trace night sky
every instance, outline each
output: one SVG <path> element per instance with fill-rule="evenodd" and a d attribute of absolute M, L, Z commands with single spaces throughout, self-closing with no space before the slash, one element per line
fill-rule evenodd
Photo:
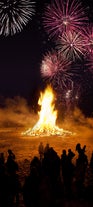
<path fill-rule="evenodd" d="M 3 37 L 5 36 L 0 36 L 0 95 L 3 96 L 7 97 L 22 96 L 28 99 L 35 94 L 37 90 L 43 85 L 43 81 L 40 75 L 40 65 L 44 54 L 51 48 L 53 43 L 48 40 L 48 36 L 45 31 L 43 27 L 42 18 L 45 6 L 46 3 L 51 1 L 43 0 L 37 0 L 35 6 L 36 4 L 35 11 L 36 9 L 35 15 L 32 16 L 32 19 L 27 25 L 20 33 L 17 33 L 13 36 Z M 85 97 L 83 97 L 81 105 L 83 105 L 83 102 L 86 102 L 84 106 L 86 108 L 91 102 L 91 106 L 90 107 L 92 111 L 93 101 L 93 92 L 92 88 L 89 93 L 88 98 L 89 102 L 87 101 Z M 93 20 L 93 0 L 85 0 L 87 1 L 83 1 L 83 3 L 90 7 L 90 18 L 92 22 Z"/>

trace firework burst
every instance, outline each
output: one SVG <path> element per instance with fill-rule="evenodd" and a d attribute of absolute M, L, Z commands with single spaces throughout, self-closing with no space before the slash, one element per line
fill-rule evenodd
<path fill-rule="evenodd" d="M 51 51 L 53 52 L 50 52 L 45 55 L 41 65 L 41 73 L 42 77 L 47 77 L 51 78 L 55 76 L 57 73 L 62 71 L 62 72 L 67 70 L 71 64 L 71 61 L 70 61 L 63 56 L 59 54 L 55 51 Z"/>
<path fill-rule="evenodd" d="M 47 6 L 45 10 L 44 21 L 44 26 L 51 38 L 52 37 L 57 37 L 63 33 L 65 31 L 79 31 L 83 30 L 84 26 L 86 26 L 87 22 L 88 22 L 88 18 L 86 14 L 86 9 L 84 8 L 79 0 L 66 0 L 65 2 L 62 0 L 53 0 L 51 4 Z"/>
<path fill-rule="evenodd" d="M 58 68 L 60 68 L 60 62 L 59 58 L 56 53 L 52 53 L 50 52 L 46 55 L 45 56 L 42 62 L 41 69 L 41 73 L 42 77 L 50 77 L 54 76 L 57 72 Z"/>
<path fill-rule="evenodd" d="M 16 32 L 20 32 L 23 28 L 23 26 L 25 26 L 31 18 L 31 17 L 34 13 L 34 5 L 32 1 L 30 0 L 3 0 L 1 1 L 0 2 L 0 32 L 1 36 L 2 34 L 6 36 L 10 35 L 14 35 Z"/>
<path fill-rule="evenodd" d="M 57 48 L 60 52 L 62 54 L 66 57 L 71 59 L 71 60 L 75 61 L 77 57 L 78 58 L 81 59 L 82 56 L 86 54 L 85 40 L 84 40 L 82 35 L 80 34 L 82 33 L 70 32 L 71 31 L 67 32 L 63 33 L 63 34 L 60 38 L 57 44 Z"/>
<path fill-rule="evenodd" d="M 73 72 L 70 69 L 71 65 L 71 61 L 67 59 L 63 56 L 59 54 L 56 52 L 49 52 L 44 58 L 41 65 L 41 73 L 42 77 L 46 79 L 47 81 L 48 82 L 52 84 L 53 88 L 58 89 L 58 87 L 62 88 L 67 87 L 68 83 L 70 86 L 72 83 Z"/>

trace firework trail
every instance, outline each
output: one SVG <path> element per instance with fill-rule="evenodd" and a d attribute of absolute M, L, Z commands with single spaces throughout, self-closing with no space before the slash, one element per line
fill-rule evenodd
<path fill-rule="evenodd" d="M 86 25 L 87 25 L 88 19 L 87 15 L 86 14 L 86 10 L 82 5 L 82 3 L 78 0 L 65 0 L 67 1 L 59 0 L 53 0 L 50 5 L 47 6 L 45 10 L 44 21 L 44 26 L 46 30 L 50 36 L 51 37 L 57 37 L 63 33 L 65 31 L 78 31 L 76 32 L 83 30 Z"/>
<path fill-rule="evenodd" d="M 86 53 L 85 41 L 81 33 L 79 33 L 68 31 L 70 32 L 67 32 L 63 33 L 63 35 L 59 38 L 56 48 L 57 46 L 57 48 L 60 52 L 62 54 L 66 57 L 69 58 L 74 61 L 78 58 L 81 59 L 81 57 L 85 55 Z"/>
<path fill-rule="evenodd" d="M 34 2 L 33 2 L 30 0 L 3 0 L 1 1 L 0 2 L 0 35 L 3 35 L 8 36 L 10 33 L 10 35 L 14 35 L 16 32 L 20 32 L 23 28 L 23 26 L 25 26 L 31 18 L 31 17 L 34 13 Z"/>
<path fill-rule="evenodd" d="M 70 112 L 74 110 L 72 109 L 75 109 L 76 105 L 77 107 L 79 102 L 79 98 L 81 94 L 80 90 L 81 92 L 81 86 L 77 84 L 72 81 L 70 82 L 66 85 L 66 89 L 65 87 L 64 90 L 59 87 L 56 89 L 57 99 L 56 101 L 58 108 L 61 107 L 63 108 L 61 109 L 65 108 L 64 109 L 63 111 L 69 114 L 68 115 L 70 115 Z M 67 116 L 67 114 L 65 115 Z"/>

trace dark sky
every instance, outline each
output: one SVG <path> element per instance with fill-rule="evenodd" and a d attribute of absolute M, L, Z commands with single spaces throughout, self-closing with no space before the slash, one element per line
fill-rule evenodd
<path fill-rule="evenodd" d="M 21 95 L 25 96 L 30 93 L 33 89 L 35 87 L 39 84 L 40 80 L 40 76 L 39 72 L 40 64 L 42 58 L 43 48 L 44 42 L 43 44 L 44 39 L 42 33 L 42 31 L 40 31 L 41 26 L 39 25 L 41 24 L 37 18 L 39 15 L 39 11 L 37 7 L 37 12 L 33 17 L 32 21 L 29 21 L 29 24 L 25 27 L 24 28 L 21 33 L 19 33 L 13 36 L 3 37 L 2 35 L 0 38 L 0 94 L 9 96 L 14 95 Z"/>
<path fill-rule="evenodd" d="M 29 21 L 28 25 L 19 33 L 13 36 L 3 37 L 5 36 L 0 36 L 0 95 L 7 96 L 11 97 L 17 95 L 23 96 L 29 98 L 31 94 L 33 94 L 35 90 L 37 90 L 42 84 L 42 80 L 40 76 L 40 67 L 41 61 L 45 52 L 46 51 L 51 48 L 51 44 L 48 40 L 48 36 L 44 30 L 43 27 L 42 20 L 41 16 L 44 11 L 45 4 L 46 2 L 50 2 L 50 0 L 37 0 L 36 3 L 36 12 L 31 21 Z M 90 18 L 91 20 L 93 17 L 93 0 L 82 1 L 87 3 L 85 5 L 89 5 L 91 9 Z"/>

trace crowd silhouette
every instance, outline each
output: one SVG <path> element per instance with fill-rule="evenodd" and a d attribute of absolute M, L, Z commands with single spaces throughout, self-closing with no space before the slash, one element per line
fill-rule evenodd
<path fill-rule="evenodd" d="M 20 203 L 20 193 L 23 200 L 23 206 L 28 207 L 51 207 L 49 206 L 58 207 L 65 206 L 65 202 L 73 200 L 73 201 L 82 200 L 87 202 L 92 205 L 93 203 L 93 152 L 92 152 L 90 161 L 86 154 L 86 144 L 82 148 L 79 142 L 75 149 L 78 155 L 74 163 L 73 158 L 75 157 L 75 153 L 70 149 L 63 149 L 62 152 L 61 157 L 59 157 L 56 151 L 47 143 L 45 147 L 42 142 L 38 145 L 38 149 L 39 157 L 36 156 L 31 160 L 29 168 L 30 170 L 29 174 L 24 179 L 23 186 L 20 181 L 19 176 L 19 166 L 16 159 L 15 155 L 10 148 L 7 153 L 8 153 L 7 160 L 5 161 L 4 153 L 0 153 L 0 207 L 9 207 L 22 206 Z"/>

